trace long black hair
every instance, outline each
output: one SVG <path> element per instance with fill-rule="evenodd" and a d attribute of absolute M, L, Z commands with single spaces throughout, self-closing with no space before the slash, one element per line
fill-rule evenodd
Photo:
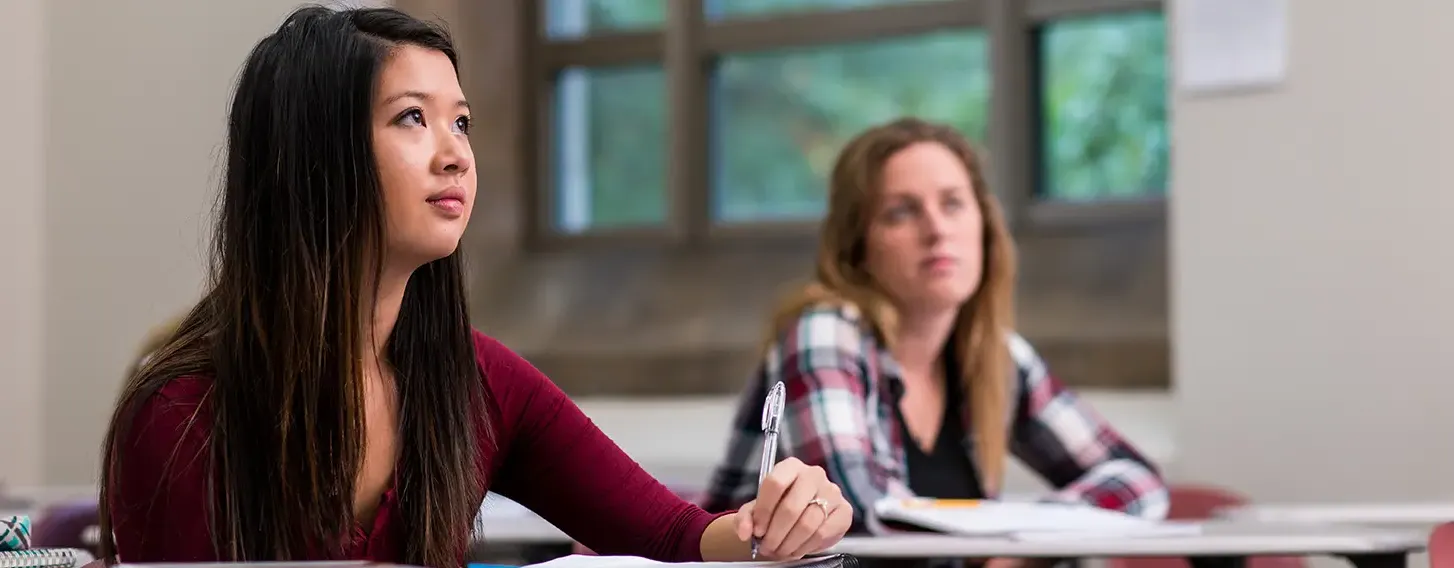
<path fill-rule="evenodd" d="M 309 6 L 292 13 L 275 32 L 259 42 L 245 63 L 230 110 L 225 181 L 218 204 L 209 291 L 180 323 L 175 333 L 125 384 L 103 448 L 101 516 L 104 556 L 115 561 L 110 509 L 115 478 L 138 406 L 179 375 L 211 377 L 209 434 L 212 534 L 219 559 L 241 561 L 300 559 L 318 552 L 338 555 L 352 534 L 354 489 L 364 456 L 363 351 L 382 264 L 385 221 L 370 119 L 382 67 L 398 46 L 411 45 L 442 52 L 457 66 L 457 55 L 445 30 L 392 9 L 337 10 Z M 491 443 L 484 412 L 490 403 L 475 357 L 458 252 L 420 267 L 409 279 L 398 318 L 384 351 L 398 381 L 400 454 L 395 472 L 404 563 L 456 567 L 462 558 L 486 486 L 478 467 L 482 444 Z"/>

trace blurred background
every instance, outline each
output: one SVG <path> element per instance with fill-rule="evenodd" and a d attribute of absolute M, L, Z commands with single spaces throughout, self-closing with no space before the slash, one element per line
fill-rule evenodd
<path fill-rule="evenodd" d="M 1454 428 L 1454 362 L 1448 347 L 1454 322 L 1454 194 L 1447 154 L 1454 146 L 1454 79 L 1437 63 L 1454 50 L 1454 4 L 1440 0 L 1289 0 L 1287 76 L 1269 89 L 1200 94 L 1176 88 L 1177 2 L 1143 0 L 397 0 L 408 12 L 447 21 L 462 51 L 462 81 L 473 105 L 481 193 L 466 241 L 475 323 L 541 367 L 632 455 L 663 478 L 700 483 L 723 447 L 734 397 L 752 373 L 771 306 L 787 288 L 809 277 L 827 172 L 842 143 L 866 126 L 907 113 L 951 123 L 981 143 L 1020 247 L 1020 327 L 1059 375 L 1180 481 L 1213 480 L 1262 500 L 1454 497 L 1454 455 L 1441 443 Z M 63 487 L 89 492 L 97 477 L 98 446 L 123 374 L 147 331 L 188 306 L 200 292 L 227 102 L 244 55 L 298 3 L 288 0 L 0 0 L 0 107 L 8 112 L 0 137 L 0 417 L 8 434 L 0 451 L 0 480 L 14 487 Z M 1021 474 L 1011 487 L 1036 484 Z"/>

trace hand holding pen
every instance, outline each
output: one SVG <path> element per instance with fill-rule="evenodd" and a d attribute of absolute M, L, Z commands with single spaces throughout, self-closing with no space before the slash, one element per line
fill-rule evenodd
<path fill-rule="evenodd" d="M 779 381 L 770 390 L 764 405 L 762 426 L 764 438 L 757 499 L 743 505 L 737 512 L 737 534 L 743 541 L 752 541 L 752 557 L 779 560 L 793 559 L 825 550 L 838 542 L 852 525 L 852 506 L 843 498 L 840 488 L 830 481 L 821 467 L 807 465 L 792 457 L 775 464 L 784 403 L 784 385 Z"/>

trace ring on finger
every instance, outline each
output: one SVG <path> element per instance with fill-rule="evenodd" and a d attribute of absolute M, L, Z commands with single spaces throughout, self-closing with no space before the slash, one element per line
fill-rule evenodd
<path fill-rule="evenodd" d="M 807 502 L 811 505 L 815 505 L 819 507 L 826 517 L 829 515 L 829 509 L 828 504 L 826 500 L 822 498 L 815 498 Z"/>

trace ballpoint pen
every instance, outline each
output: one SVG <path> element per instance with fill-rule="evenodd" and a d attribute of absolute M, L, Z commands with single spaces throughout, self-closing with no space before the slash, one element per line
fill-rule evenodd
<path fill-rule="evenodd" d="M 764 434 L 759 473 L 759 494 L 762 485 L 775 462 L 779 429 L 784 403 L 784 384 L 779 381 L 772 386 L 767 395 L 764 403 L 761 428 Z M 760 539 L 754 535 L 752 539 L 752 559 L 756 561 L 759 551 Z"/>

